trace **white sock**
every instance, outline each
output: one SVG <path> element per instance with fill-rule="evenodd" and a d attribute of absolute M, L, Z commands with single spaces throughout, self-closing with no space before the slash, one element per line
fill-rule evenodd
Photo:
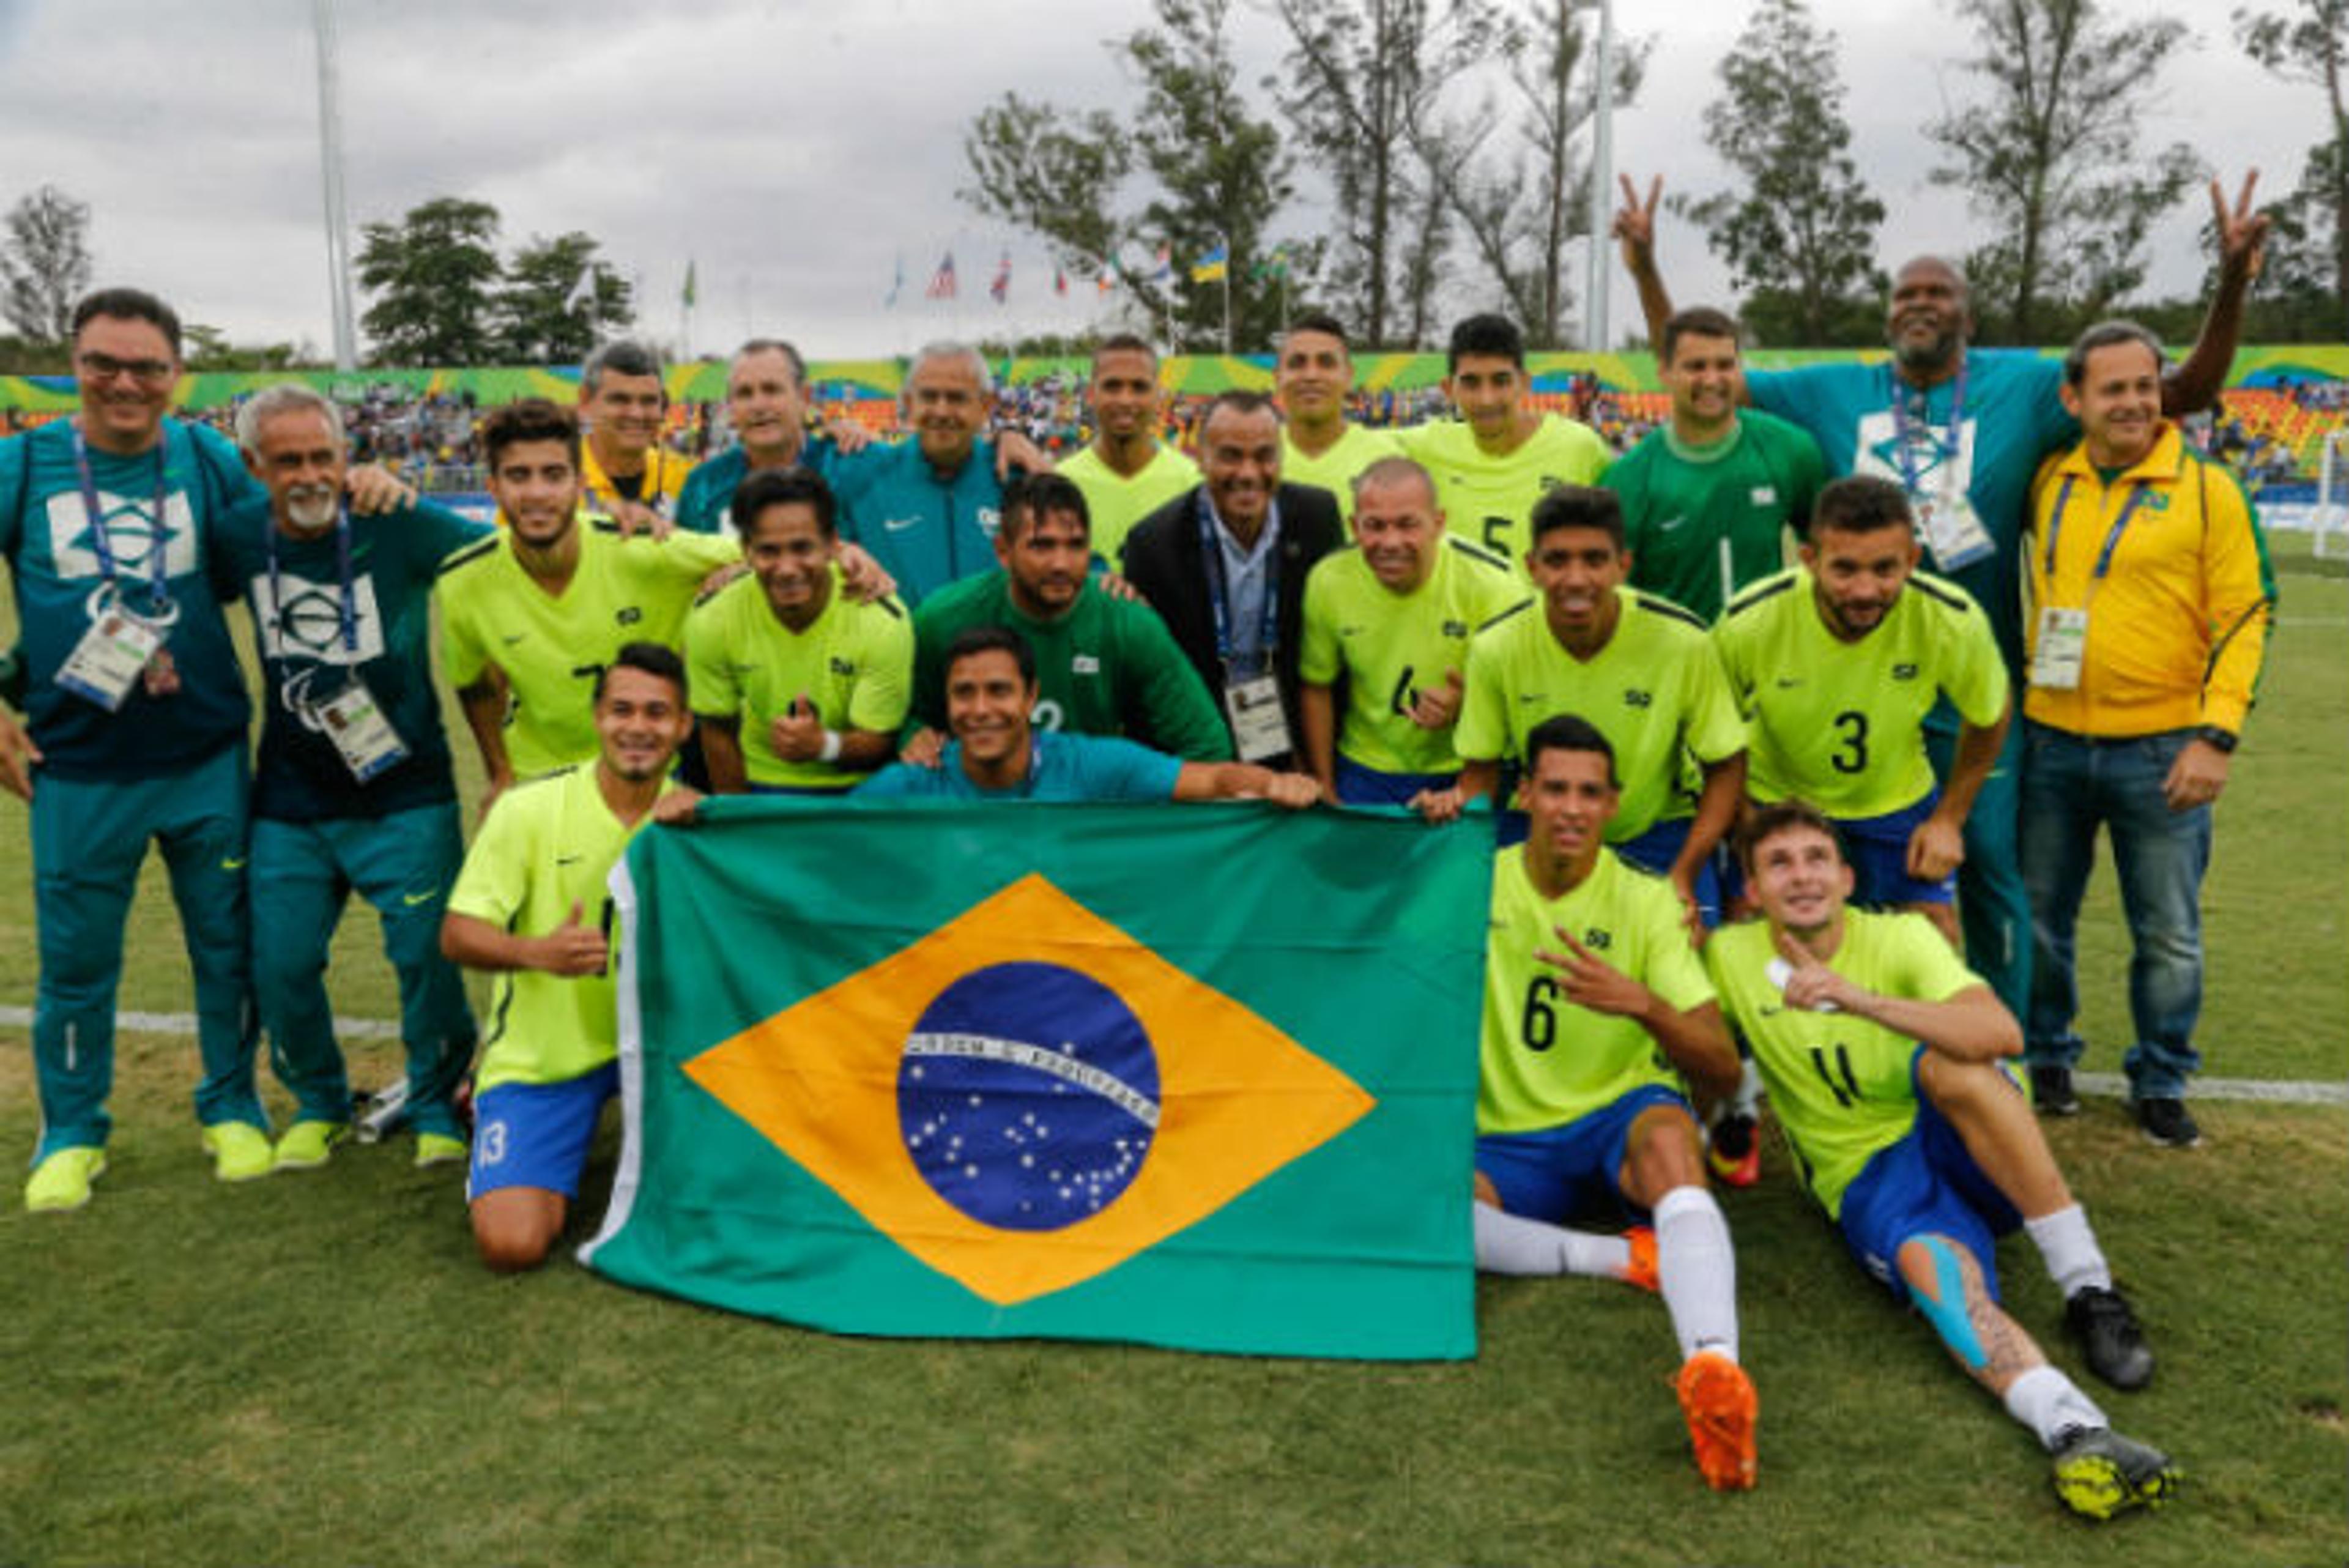
<path fill-rule="evenodd" d="M 2020 1375 L 2007 1388 L 2002 1400 L 2012 1417 L 2033 1431 L 2044 1449 L 2053 1452 L 2061 1435 L 2075 1428 L 2103 1428 L 2110 1426 L 2106 1415 L 2064 1373 L 2052 1365 L 2041 1365 Z"/>
<path fill-rule="evenodd" d="M 1630 1267 L 1630 1246 L 1622 1236 L 1589 1233 L 1507 1213 L 1490 1204 L 1473 1201 L 1475 1266 L 1482 1272 L 1515 1275 L 1555 1275 L 1564 1273 L 1620 1279 Z"/>
<path fill-rule="evenodd" d="M 1702 1351 L 1717 1351 L 1735 1362 L 1738 1353 L 1734 1256 L 1725 1219 L 1711 1193 L 1701 1186 L 1685 1186 L 1670 1189 L 1653 1210 L 1660 1287 L 1684 1358 Z"/>
<path fill-rule="evenodd" d="M 2067 1300 L 2084 1287 L 2111 1288 L 2111 1273 L 2082 1206 L 2075 1202 L 2053 1213 L 2023 1222 L 2026 1231 L 2039 1250 L 2051 1278 Z"/>
<path fill-rule="evenodd" d="M 1729 1106 L 1731 1113 L 1758 1119 L 1760 1105 L 1764 1091 L 1763 1082 L 1754 1062 L 1750 1057 L 1742 1061 L 1740 1082 Z"/>

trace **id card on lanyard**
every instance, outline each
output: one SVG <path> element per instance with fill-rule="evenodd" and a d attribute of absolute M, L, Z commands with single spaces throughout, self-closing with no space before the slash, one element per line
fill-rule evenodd
<path fill-rule="evenodd" d="M 73 450 L 82 504 L 103 582 L 102 591 L 90 614 L 91 622 L 55 677 L 58 686 L 109 712 L 119 711 L 132 688 L 147 675 L 161 651 L 176 610 L 170 597 L 168 576 L 169 547 L 167 441 L 159 435 L 152 508 L 149 516 L 149 598 L 143 611 L 129 604 L 124 595 L 107 518 L 96 487 L 85 436 L 77 421 L 72 429 Z"/>
<path fill-rule="evenodd" d="M 2081 686 L 2092 604 L 2097 586 L 2106 577 L 2120 540 L 2147 491 L 2146 481 L 2137 481 L 2109 531 L 2093 567 L 2080 606 L 2046 605 L 2041 608 L 2033 641 L 2028 682 L 2046 691 L 2075 691 Z M 2075 476 L 2066 474 L 2053 509 L 2042 558 L 2043 575 L 2052 587 L 2054 577 L 2056 552 Z"/>
<path fill-rule="evenodd" d="M 357 782 L 365 784 L 406 760 L 410 752 L 359 674 L 356 580 L 352 558 L 350 514 L 347 503 L 338 508 L 336 528 L 338 587 L 338 636 L 346 659 L 341 684 L 321 693 L 310 690 L 328 666 L 318 662 L 285 680 L 285 700 L 307 727 L 327 738 Z M 284 628 L 286 604 L 279 564 L 277 528 L 273 521 L 266 535 L 267 564 L 275 626 L 273 639 L 280 666 L 288 663 Z"/>
<path fill-rule="evenodd" d="M 1208 576 L 1208 594 L 1214 616 L 1217 655 L 1225 672 L 1224 702 L 1238 761 L 1258 763 L 1293 750 L 1277 680 L 1272 671 L 1278 649 L 1278 540 L 1269 542 L 1260 623 L 1255 652 L 1261 672 L 1240 678 L 1234 674 L 1233 614 L 1222 544 L 1210 507 L 1203 495 L 1197 514 L 1204 562 Z"/>
<path fill-rule="evenodd" d="M 1967 495 L 1961 478 L 1969 465 L 1962 463 L 1967 374 L 1962 355 L 1952 389 L 1942 457 L 1931 494 L 1927 492 L 1912 439 L 1906 387 L 1889 368 L 1895 449 L 1904 487 L 1917 511 L 1917 529 L 1922 541 L 1930 550 L 1937 571 L 1952 572 L 1988 556 L 1995 546 Z M 1930 430 L 1916 432 L 1930 439 Z"/>

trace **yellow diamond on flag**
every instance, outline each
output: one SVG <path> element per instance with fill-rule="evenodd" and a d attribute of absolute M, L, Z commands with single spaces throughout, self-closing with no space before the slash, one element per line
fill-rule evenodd
<path fill-rule="evenodd" d="M 1103 1274 L 1194 1224 L 1352 1125 L 1376 1103 L 1359 1085 L 1250 1009 L 1188 974 L 1032 873 L 900 950 L 720 1043 L 685 1064 L 688 1075 L 912 1255 L 996 1305 L 1010 1306 Z"/>

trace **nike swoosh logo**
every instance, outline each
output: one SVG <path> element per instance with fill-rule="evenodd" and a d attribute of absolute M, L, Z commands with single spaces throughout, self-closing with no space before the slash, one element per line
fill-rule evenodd
<path fill-rule="evenodd" d="M 225 857 L 220 862 L 222 870 L 231 872 L 239 871 L 246 867 L 247 857 Z"/>
<path fill-rule="evenodd" d="M 438 896 L 438 888 L 418 894 L 402 894 L 403 904 L 409 907 L 416 907 L 429 901 Z"/>
<path fill-rule="evenodd" d="M 577 855 L 564 857 L 558 857 L 556 863 L 558 867 L 571 866 L 578 863 L 585 857 Z"/>
<path fill-rule="evenodd" d="M 517 644 L 529 634 L 525 633 L 504 635 L 502 639 L 505 645 L 510 646 Z"/>
<path fill-rule="evenodd" d="M 901 531 L 918 525 L 922 520 L 919 516 L 885 519 L 883 525 L 885 531 L 895 532 Z"/>

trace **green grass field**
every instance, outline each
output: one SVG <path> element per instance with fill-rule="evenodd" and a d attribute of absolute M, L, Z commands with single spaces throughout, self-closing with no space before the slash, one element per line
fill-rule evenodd
<path fill-rule="evenodd" d="M 1763 1188 L 1724 1199 L 1740 1250 L 1746 1358 L 1764 1397 L 1762 1486 L 1718 1498 L 1697 1479 L 1670 1390 L 1672 1341 L 1654 1299 L 1591 1282 L 1482 1282 L 1477 1361 L 1432 1367 L 1254 1361 L 1092 1345 L 866 1342 L 807 1333 L 620 1291 L 564 1262 L 522 1280 L 491 1279 L 472 1262 L 457 1172 L 410 1170 L 405 1143 L 343 1151 L 326 1171 L 229 1189 L 211 1182 L 187 1106 L 193 1044 L 171 1034 L 123 1037 L 112 1168 L 84 1214 L 30 1218 L 0 1194 L 0 1563 L 1305 1563 L 2318 1564 L 2346 1559 L 2343 1236 L 2349 1235 L 2349 1114 L 2337 1106 L 2205 1103 L 2206 1147 L 2186 1155 L 2149 1149 L 2107 1100 L 2051 1134 L 2164 1358 L 2151 1390 L 2106 1399 L 2122 1428 L 2169 1448 L 2189 1471 L 2184 1498 L 2161 1513 L 2090 1528 L 2062 1513 L 2036 1449 L 1857 1272 L 1775 1162 Z M 2221 822 L 2207 902 L 2213 962 L 2203 1044 L 2213 1076 L 2340 1082 L 2348 1076 L 2349 581 L 2285 538 L 2283 623 Z M 0 1007 L 29 1008 L 36 968 L 23 806 L 0 800 Z M 123 1007 L 175 1013 L 190 1006 L 175 919 L 156 872 L 136 909 Z M 2118 1067 L 2126 949 L 2103 877 L 2083 938 L 2092 1070 Z M 339 936 L 335 994 L 346 1015 L 395 1014 L 371 916 Z M 36 1124 L 25 1027 L 0 1023 L 0 1151 L 29 1151 Z M 2010 1305 L 2067 1366 L 2056 1298 L 2026 1242 L 2005 1251 Z M 393 1077 L 397 1047 L 371 1041 L 352 1052 L 362 1083 Z"/>

